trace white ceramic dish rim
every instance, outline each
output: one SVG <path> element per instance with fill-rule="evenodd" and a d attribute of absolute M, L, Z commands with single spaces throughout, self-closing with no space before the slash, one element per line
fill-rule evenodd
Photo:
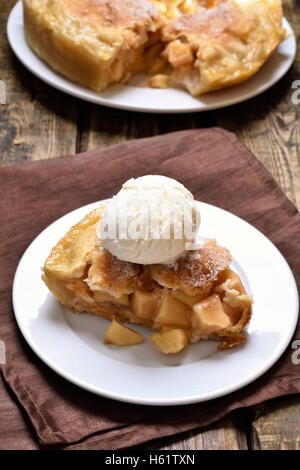
<path fill-rule="evenodd" d="M 112 85 L 106 90 L 99 94 L 82 87 L 61 76 L 50 68 L 31 51 L 25 39 L 22 15 L 22 1 L 20 0 L 12 10 L 7 25 L 7 33 L 9 42 L 15 54 L 24 66 L 32 73 L 49 85 L 61 91 L 73 96 L 99 105 L 131 111 L 153 113 L 180 113 L 209 111 L 233 105 L 245 101 L 262 93 L 278 82 L 287 72 L 295 59 L 296 51 L 296 41 L 294 33 L 290 25 L 284 17 L 282 25 L 286 28 L 288 38 L 278 46 L 277 50 L 257 73 L 245 82 L 222 90 L 204 95 L 198 99 L 192 97 L 185 91 L 176 89 L 158 90 L 118 84 Z M 283 55 L 288 55 L 278 66 L 278 53 L 282 50 Z M 271 73 L 271 79 L 265 80 L 263 76 Z"/>
<path fill-rule="evenodd" d="M 22 270 L 22 261 L 31 247 L 45 231 L 59 222 L 67 215 L 74 213 L 81 209 L 87 208 L 87 212 L 104 201 L 100 201 L 97 203 L 89 204 L 68 213 L 58 219 L 42 231 L 28 247 L 24 253 L 17 268 L 13 284 L 13 303 L 16 320 L 19 327 L 26 341 L 39 358 L 53 370 L 72 383 L 90 392 L 112 399 L 125 402 L 139 404 L 157 406 L 168 406 L 197 403 L 214 399 L 226 395 L 242 388 L 260 377 L 276 363 L 286 349 L 291 340 L 297 325 L 299 300 L 297 286 L 291 270 L 283 256 L 271 241 L 264 235 L 254 227 L 242 219 L 222 209 L 217 208 L 248 225 L 273 246 L 281 259 L 288 269 L 295 297 L 295 305 L 297 305 L 289 331 L 281 345 L 269 358 L 264 367 L 240 380 L 235 384 L 225 387 L 218 392 L 210 392 L 201 396 L 194 396 L 181 398 L 167 399 L 157 399 L 141 397 L 135 397 L 123 396 L 122 393 L 112 393 L 106 390 L 100 390 L 98 386 L 92 385 L 74 376 L 63 369 L 60 365 L 49 359 L 45 355 L 35 343 L 21 321 L 19 315 L 16 311 L 15 307 L 17 303 L 16 292 L 16 284 L 19 276 Z M 210 206 L 208 203 L 204 205 Z"/>

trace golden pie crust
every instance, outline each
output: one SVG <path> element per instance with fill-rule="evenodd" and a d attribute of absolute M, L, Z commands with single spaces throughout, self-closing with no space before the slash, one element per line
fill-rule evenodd
<path fill-rule="evenodd" d="M 153 339 L 160 344 L 164 341 L 170 341 L 162 352 L 175 352 L 172 341 L 179 338 L 183 346 L 204 339 L 212 339 L 220 342 L 219 349 L 225 349 L 244 342 L 243 329 L 250 320 L 252 299 L 246 292 L 239 276 L 231 268 L 231 255 L 227 249 L 219 246 L 215 240 L 207 240 L 198 250 L 188 251 L 172 265 L 142 265 L 121 261 L 102 248 L 98 235 L 99 221 L 103 210 L 102 206 L 89 214 L 71 229 L 57 244 L 52 250 L 44 265 L 42 277 L 48 287 L 60 302 L 76 313 L 90 313 L 102 316 L 115 322 L 112 329 L 122 329 L 115 324 L 125 322 L 143 325 L 157 331 Z"/>
<path fill-rule="evenodd" d="M 108 84 L 115 82 L 125 83 L 134 72 L 145 71 L 156 76 L 149 80 L 149 86 L 166 88 L 170 83 L 184 88 L 195 96 L 242 82 L 250 77 L 261 67 L 285 36 L 285 32 L 282 28 L 282 9 L 280 0 L 96 0 L 23 0 L 25 33 L 28 43 L 35 52 L 54 69 L 70 79 L 97 92 L 104 90 Z"/>

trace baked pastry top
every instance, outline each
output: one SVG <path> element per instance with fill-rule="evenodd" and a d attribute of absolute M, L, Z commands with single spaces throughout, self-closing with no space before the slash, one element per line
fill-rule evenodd
<path fill-rule="evenodd" d="M 79 84 L 97 91 L 102 91 L 110 82 L 122 82 L 127 80 L 133 71 L 137 71 L 142 67 L 141 58 L 144 46 L 147 41 L 149 32 L 154 33 L 161 23 L 159 15 L 159 3 L 151 0 L 24 0 L 24 22 L 26 37 L 29 44 L 36 53 L 57 71 Z"/>
<path fill-rule="evenodd" d="M 88 312 L 105 317 L 113 321 L 107 342 L 113 342 L 116 334 L 122 336 L 121 324 L 125 322 L 144 325 L 158 331 L 152 335 L 154 344 L 164 353 L 178 352 L 190 342 L 196 342 L 204 338 L 214 339 L 220 342 L 219 349 L 224 349 L 243 342 L 245 338 L 241 332 L 251 317 L 251 298 L 247 293 L 238 275 L 230 268 L 231 256 L 228 250 L 219 246 L 215 240 L 208 240 L 197 250 L 189 251 L 171 265 L 142 265 L 119 260 L 102 247 L 98 235 L 98 228 L 103 206 L 89 214 L 71 229 L 57 244 L 52 250 L 44 265 L 42 278 L 54 295 L 66 306 L 76 313 Z M 135 332 L 129 331 L 130 341 Z"/>
<path fill-rule="evenodd" d="M 285 31 L 281 28 L 282 16 L 281 2 L 276 0 L 199 0 L 194 14 L 184 14 L 177 17 L 171 22 L 167 23 L 162 30 L 162 38 L 168 44 L 163 53 L 172 67 L 171 76 L 174 82 L 184 87 L 194 96 L 242 82 L 254 74 L 264 63 L 284 37 Z"/>
<path fill-rule="evenodd" d="M 241 82 L 253 75 L 263 64 L 284 37 L 285 32 L 281 27 L 282 13 L 281 0 L 23 0 L 24 8 L 24 22 L 27 41 L 34 51 L 53 68 L 73 81 L 98 92 L 102 91 L 112 82 L 126 82 L 132 74 L 138 71 L 146 71 L 154 76 L 149 81 L 150 86 L 166 88 L 170 83 L 187 89 L 194 96 Z"/>

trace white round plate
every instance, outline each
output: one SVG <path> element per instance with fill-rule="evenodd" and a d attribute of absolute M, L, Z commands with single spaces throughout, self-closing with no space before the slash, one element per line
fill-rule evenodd
<path fill-rule="evenodd" d="M 219 208 L 199 202 L 202 219 L 200 237 L 216 238 L 219 243 L 229 248 L 233 258 L 232 266 L 239 273 L 245 286 L 254 298 L 253 315 L 247 330 L 247 340 L 244 345 L 217 353 L 217 343 L 213 341 L 202 341 L 189 347 L 177 355 L 166 356 L 156 351 L 149 339 L 151 331 L 141 326 L 133 326 L 147 339 L 143 344 L 122 348 L 112 345 L 103 345 L 103 338 L 110 321 L 103 318 L 86 314 L 76 315 L 60 304 L 41 280 L 41 268 L 51 249 L 71 227 L 99 204 L 94 203 L 71 212 L 59 219 L 43 231 L 30 245 L 20 261 L 13 284 L 13 302 L 15 315 L 20 329 L 28 343 L 37 355 L 56 372 L 73 383 L 89 391 L 114 399 L 138 404 L 159 405 L 173 405 L 193 403 L 213 399 L 237 390 L 259 377 L 275 363 L 289 344 L 296 326 L 298 314 L 298 296 L 295 281 L 288 265 L 276 247 L 259 231 L 241 219 Z"/>
<path fill-rule="evenodd" d="M 102 93 L 95 93 L 72 82 L 57 73 L 49 67 L 31 50 L 26 41 L 24 33 L 22 4 L 20 0 L 12 10 L 8 22 L 7 29 L 8 39 L 14 52 L 23 65 L 39 78 L 48 84 L 64 92 L 87 101 L 110 107 L 142 112 L 161 113 L 178 113 L 204 111 L 216 109 L 242 102 L 263 92 L 273 85 L 288 71 L 294 60 L 296 52 L 296 41 L 292 29 L 287 20 L 283 19 L 283 26 L 287 32 L 288 38 L 279 45 L 276 51 L 264 65 L 258 73 L 245 82 L 220 91 L 207 94 L 196 99 L 183 90 L 173 88 L 161 90 L 137 86 L 146 83 L 145 75 L 134 76 L 126 85 L 117 84 L 111 85 Z"/>

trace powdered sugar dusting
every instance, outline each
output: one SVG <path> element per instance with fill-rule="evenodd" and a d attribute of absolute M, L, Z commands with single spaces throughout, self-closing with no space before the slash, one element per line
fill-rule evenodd
<path fill-rule="evenodd" d="M 187 251 L 185 257 L 178 260 L 173 267 L 161 265 L 154 265 L 152 268 L 152 276 L 160 284 L 170 288 L 177 288 L 191 290 L 197 288 L 206 289 L 212 282 L 216 280 L 219 274 L 230 265 L 231 259 L 229 251 L 225 248 L 218 246 L 215 240 L 209 240 L 200 249 L 192 251 Z"/>
<path fill-rule="evenodd" d="M 173 27 L 175 30 L 192 32 L 201 34 L 205 34 L 209 36 L 217 36 L 229 28 L 231 24 L 235 21 L 239 14 L 239 11 L 233 3 L 226 0 L 220 0 L 215 3 L 215 8 L 207 9 L 199 6 L 196 14 L 194 15 L 187 14 L 180 17 L 174 21 Z"/>
<path fill-rule="evenodd" d="M 140 273 L 140 267 L 135 264 L 119 260 L 114 256 L 110 254 L 107 250 L 102 250 L 100 265 L 102 273 L 105 277 L 107 282 L 114 284 L 118 284 L 126 283 L 127 281 Z"/>
<path fill-rule="evenodd" d="M 90 0 L 89 8 L 95 9 L 97 6 L 102 18 L 102 22 L 111 25 L 132 25 L 140 21 L 150 20 L 158 16 L 158 9 L 149 0 Z"/>

